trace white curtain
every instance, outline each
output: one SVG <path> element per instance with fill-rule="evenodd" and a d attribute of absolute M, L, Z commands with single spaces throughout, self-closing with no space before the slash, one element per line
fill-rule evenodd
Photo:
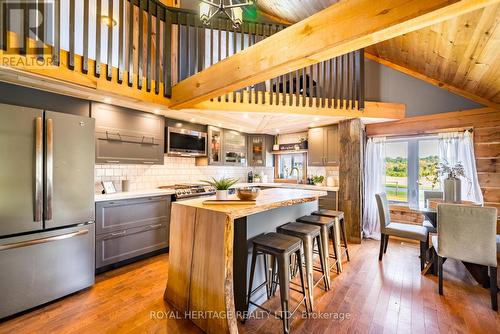
<path fill-rule="evenodd" d="M 483 203 L 483 197 L 478 180 L 474 150 L 472 139 L 472 134 L 468 131 L 462 132 L 464 133 L 455 132 L 439 134 L 439 157 L 441 162 L 446 161 L 452 166 L 460 162 L 464 168 L 466 178 L 461 177 L 462 183 L 461 192 L 462 190 L 462 199 L 472 201 L 476 203 Z"/>
<path fill-rule="evenodd" d="M 369 138 L 367 144 L 365 158 L 364 181 L 364 197 L 363 220 L 363 235 L 365 238 L 380 239 L 380 228 L 378 216 L 378 211 L 375 196 L 376 193 L 383 192 L 385 188 L 385 148 L 386 138 Z"/>

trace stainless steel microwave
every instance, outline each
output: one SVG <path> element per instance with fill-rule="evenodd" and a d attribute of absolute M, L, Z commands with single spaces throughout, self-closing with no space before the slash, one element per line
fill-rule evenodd
<path fill-rule="evenodd" d="M 203 132 L 195 131 L 182 128 L 172 127 L 168 127 L 167 136 L 167 154 L 171 155 L 184 156 L 207 156 L 207 133 Z"/>

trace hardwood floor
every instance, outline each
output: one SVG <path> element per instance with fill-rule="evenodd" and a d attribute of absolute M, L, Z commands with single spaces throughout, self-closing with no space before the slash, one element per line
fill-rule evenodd
<path fill-rule="evenodd" d="M 484 289 L 473 281 L 460 263 L 448 259 L 444 267 L 445 271 L 444 297 L 437 294 L 437 278 L 430 275 L 422 277 L 419 270 L 418 245 L 392 240 L 382 262 L 378 262 L 378 241 L 364 241 L 362 245 L 350 245 L 351 262 L 345 265 L 343 273 L 332 280 L 332 290 L 327 293 L 319 288 L 315 289 L 315 305 L 317 314 L 331 319 L 317 318 L 302 319 L 296 313 L 291 329 L 293 333 L 448 333 L 500 333 L 500 314 L 491 310 L 488 290 Z M 162 298 L 167 277 L 168 255 L 161 255 L 98 276 L 93 287 L 14 318 L 0 323 L 0 333 L 200 333 L 198 329 L 187 320 L 172 319 L 156 319 L 150 315 L 153 311 L 157 318 L 162 314 L 157 313 L 171 310 Z M 251 319 L 239 327 L 241 333 L 281 333 L 281 320 L 271 319 Z M 279 304 L 278 297 L 267 303 L 275 308 Z M 344 315 L 344 321 L 334 317 Z"/>

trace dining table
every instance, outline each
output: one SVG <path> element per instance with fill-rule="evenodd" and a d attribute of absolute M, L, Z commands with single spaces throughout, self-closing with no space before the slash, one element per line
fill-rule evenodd
<path fill-rule="evenodd" d="M 416 212 L 423 214 L 434 227 L 438 228 L 437 206 L 442 203 L 446 203 L 441 199 L 429 199 L 427 203 L 421 204 L 417 206 L 410 206 L 410 209 Z M 488 271 L 488 267 L 464 261 L 462 261 L 467 270 L 475 280 L 485 288 L 489 288 L 490 284 Z M 435 249 L 432 246 L 427 253 L 426 265 L 422 273 L 424 274 L 431 273 L 437 276 L 437 265 L 435 259 L 437 259 L 437 254 Z M 445 204 L 452 204 L 476 206 L 480 206 L 482 205 L 471 201 L 461 201 L 459 202 Z"/>

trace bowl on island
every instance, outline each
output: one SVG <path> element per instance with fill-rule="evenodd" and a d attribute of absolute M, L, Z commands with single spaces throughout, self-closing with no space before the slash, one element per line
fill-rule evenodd
<path fill-rule="evenodd" d="M 254 187 L 240 187 L 242 188 L 237 188 L 236 193 L 237 197 L 241 200 L 255 200 L 258 196 L 260 192 L 260 188 Z"/>

